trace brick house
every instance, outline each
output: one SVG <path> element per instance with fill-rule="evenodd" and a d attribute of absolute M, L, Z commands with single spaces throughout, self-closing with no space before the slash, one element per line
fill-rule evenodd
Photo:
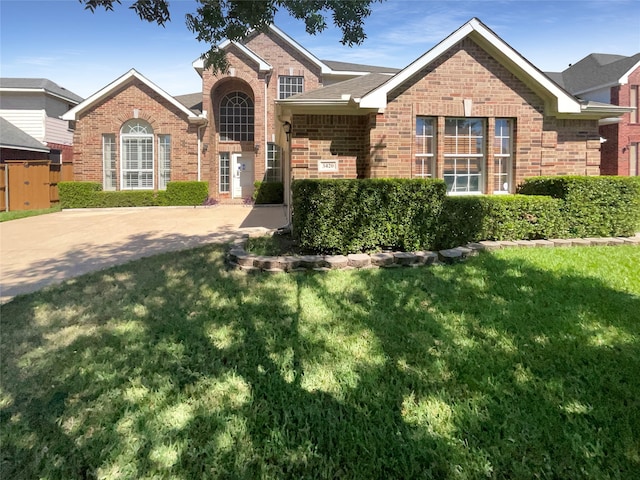
<path fill-rule="evenodd" d="M 562 174 L 598 175 L 600 162 L 598 120 L 627 113 L 628 108 L 576 99 L 526 60 L 478 20 L 474 18 L 403 70 L 320 60 L 276 27 L 253 34 L 241 43 L 227 41 L 219 46 L 226 51 L 230 67 L 225 74 L 214 74 L 197 59 L 193 65 L 202 79 L 202 93 L 173 98 L 133 69 L 65 114 L 64 119 L 77 121 L 75 135 L 76 179 L 99 181 L 111 189 L 164 188 L 167 180 L 208 180 L 211 196 L 228 202 L 251 195 L 254 180 L 283 181 L 288 193 L 291 178 L 442 177 L 452 194 L 515 192 L 515 185 L 528 176 Z"/>
<path fill-rule="evenodd" d="M 638 109 L 640 105 L 640 53 L 630 56 L 592 53 L 561 72 L 547 74 L 568 91 L 579 98 L 634 108 L 620 117 L 606 118 L 599 121 L 599 131 L 603 141 L 601 148 L 601 174 L 608 175 L 640 176 L 640 115 Z"/>

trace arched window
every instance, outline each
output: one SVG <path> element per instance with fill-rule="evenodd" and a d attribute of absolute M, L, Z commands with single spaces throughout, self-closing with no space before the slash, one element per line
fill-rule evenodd
<path fill-rule="evenodd" d="M 247 94 L 240 92 L 232 92 L 224 97 L 220 104 L 220 141 L 254 141 L 254 105 L 252 100 Z"/>
<path fill-rule="evenodd" d="M 121 150 L 122 154 L 121 171 L 121 189 L 125 190 L 132 189 L 154 189 L 154 141 L 153 130 L 150 124 L 143 120 L 133 119 L 126 122 L 121 129 Z"/>

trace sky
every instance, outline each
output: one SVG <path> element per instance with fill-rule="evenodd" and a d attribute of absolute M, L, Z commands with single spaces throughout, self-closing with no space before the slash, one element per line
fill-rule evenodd
<path fill-rule="evenodd" d="M 362 45 L 350 48 L 340 45 L 340 31 L 332 25 L 320 35 L 310 36 L 305 31 L 303 22 L 292 18 L 282 11 L 277 14 L 275 24 L 318 58 L 399 68 L 405 67 L 473 17 L 477 17 L 520 54 L 543 71 L 561 71 L 592 52 L 631 55 L 640 52 L 640 8 L 637 0 L 476 0 L 472 2 L 448 0 L 387 0 L 373 5 L 373 14 L 365 20 L 366 39 Z M 171 21 L 165 28 L 142 21 L 128 7 L 133 2 L 125 0 L 111 12 L 100 10 L 92 13 L 76 0 L 0 0 L 0 77 L 46 78 L 84 98 L 88 97 L 133 68 L 173 96 L 201 91 L 201 79 L 191 65 L 209 47 L 198 42 L 184 23 L 185 14 L 195 12 L 198 4 L 193 0 L 170 0 Z"/>

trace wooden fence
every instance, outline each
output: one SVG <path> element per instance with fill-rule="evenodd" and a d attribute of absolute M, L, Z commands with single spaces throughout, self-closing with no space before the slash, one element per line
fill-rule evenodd
<path fill-rule="evenodd" d="M 72 164 L 68 163 L 62 164 L 53 164 L 47 160 L 38 160 L 22 161 L 7 161 L 0 165 L 0 211 L 8 211 L 42 209 L 49 208 L 59 202 L 58 185 L 59 181 L 68 181 L 73 180 L 73 173 Z"/>

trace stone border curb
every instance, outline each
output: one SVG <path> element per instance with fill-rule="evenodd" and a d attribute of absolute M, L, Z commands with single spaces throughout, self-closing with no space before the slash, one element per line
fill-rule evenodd
<path fill-rule="evenodd" d="M 438 251 L 396 252 L 384 252 L 369 254 L 326 255 L 274 256 L 261 256 L 246 252 L 245 247 L 248 235 L 231 243 L 227 256 L 227 261 L 231 267 L 247 272 L 259 272 L 280 273 L 300 271 L 315 271 L 324 272 L 334 270 L 384 268 L 415 267 L 439 264 L 452 264 L 463 261 L 468 257 L 477 255 L 482 251 L 492 251 L 505 248 L 517 248 L 536 247 L 557 248 L 575 246 L 597 246 L 640 245 L 640 236 L 535 240 L 501 241 L 487 241 L 473 242 L 463 246 Z"/>

